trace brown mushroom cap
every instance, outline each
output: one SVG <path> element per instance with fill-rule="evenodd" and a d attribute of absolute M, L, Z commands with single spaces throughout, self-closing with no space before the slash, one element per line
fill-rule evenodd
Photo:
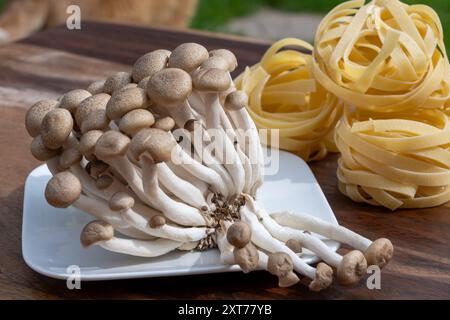
<path fill-rule="evenodd" d="M 130 83 L 117 90 L 113 92 L 111 96 L 115 96 L 114 95 L 128 89 L 135 88 L 139 87 L 138 86 L 138 84 L 134 83 Z"/>
<path fill-rule="evenodd" d="M 367 262 L 362 252 L 357 250 L 353 250 L 346 254 L 337 268 L 337 279 L 339 283 L 343 285 L 348 286 L 352 285 L 356 283 L 366 274 L 367 268 Z"/>
<path fill-rule="evenodd" d="M 108 223 L 100 220 L 96 220 L 87 224 L 83 229 L 80 236 L 80 241 L 83 247 L 88 247 L 95 244 L 106 241 L 111 240 L 114 236 L 114 231 L 113 227 Z"/>
<path fill-rule="evenodd" d="M 166 224 L 166 220 L 164 216 L 160 215 L 156 215 L 152 217 L 149 222 L 149 226 L 152 228 L 158 228 Z"/>
<path fill-rule="evenodd" d="M 109 208 L 114 211 L 121 211 L 129 209 L 133 207 L 135 203 L 135 202 L 134 198 L 127 193 L 123 192 L 116 192 L 111 198 L 109 202 Z"/>
<path fill-rule="evenodd" d="M 285 275 L 281 277 L 279 277 L 279 281 L 278 283 L 279 287 L 288 287 L 292 286 L 296 284 L 301 280 L 299 278 L 293 271 L 289 272 Z"/>
<path fill-rule="evenodd" d="M 59 159 L 59 164 L 61 168 L 66 169 L 70 168 L 71 166 L 77 164 L 78 162 L 79 164 L 82 159 L 82 155 L 77 148 L 70 148 L 63 151 Z"/>
<path fill-rule="evenodd" d="M 159 129 L 166 131 L 171 131 L 175 126 L 175 122 L 173 119 L 173 118 L 166 116 L 168 117 L 165 117 L 158 119 L 152 127 L 152 128 Z"/>
<path fill-rule="evenodd" d="M 78 108 L 78 107 L 83 100 L 91 96 L 92 95 L 89 91 L 81 89 L 78 89 L 70 91 L 69 92 L 63 95 L 60 101 L 60 108 L 62 108 L 66 109 L 71 112 Z"/>
<path fill-rule="evenodd" d="M 99 93 L 101 94 L 96 94 L 85 99 L 81 102 L 75 113 L 75 121 L 78 126 L 81 127 L 84 120 L 90 115 L 93 110 L 105 110 L 107 104 L 110 99 L 110 95 L 103 93 Z"/>
<path fill-rule="evenodd" d="M 59 102 L 55 100 L 43 100 L 36 103 L 28 110 L 26 114 L 25 121 L 26 128 L 28 132 L 31 137 L 37 137 L 40 133 L 42 121 L 48 112 L 58 107 Z"/>
<path fill-rule="evenodd" d="M 158 129 L 150 128 L 146 128 L 148 129 L 143 129 L 136 134 L 132 139 L 130 147 L 130 152 L 135 161 L 139 161 L 140 158 L 143 153 L 149 154 L 155 163 L 162 162 L 171 160 L 171 155 L 173 149 L 177 143 L 171 133 Z"/>
<path fill-rule="evenodd" d="M 317 265 L 316 270 L 315 279 L 310 283 L 309 288 L 312 292 L 313 291 L 317 292 L 330 286 L 333 280 L 333 271 L 331 267 L 326 264 L 322 262 L 321 262 Z"/>
<path fill-rule="evenodd" d="M 241 248 L 235 248 L 233 252 L 235 260 L 236 263 L 240 266 L 244 273 L 247 273 L 252 271 L 256 269 L 258 265 L 259 259 L 259 254 L 256 248 L 252 243 L 248 243 L 245 247 Z"/>
<path fill-rule="evenodd" d="M 95 179 L 96 179 L 107 170 L 109 169 L 109 165 L 104 162 L 100 160 L 93 160 L 88 163 L 85 168 L 89 175 Z"/>
<path fill-rule="evenodd" d="M 226 71 L 220 69 L 214 68 L 208 69 L 200 69 L 195 71 L 192 76 L 192 80 L 193 86 L 196 90 L 210 92 L 220 92 L 225 91 L 230 88 L 231 82 L 230 77 Z"/>
<path fill-rule="evenodd" d="M 111 176 L 107 175 L 103 175 L 98 177 L 95 183 L 98 189 L 103 190 L 111 186 L 114 181 L 114 180 Z"/>
<path fill-rule="evenodd" d="M 170 51 L 162 49 L 156 50 L 148 53 L 140 57 L 135 63 L 132 70 L 132 77 L 135 82 L 139 82 L 145 78 L 151 76 L 157 72 L 163 69 L 167 66 L 168 60 L 171 53 Z"/>
<path fill-rule="evenodd" d="M 110 120 L 107 116 L 105 108 L 101 107 L 97 107 L 89 110 L 87 110 L 86 116 L 82 122 L 81 125 L 81 132 L 84 133 L 93 130 L 103 130 L 107 128 L 109 126 Z"/>
<path fill-rule="evenodd" d="M 106 110 L 108 117 L 112 120 L 118 119 L 130 111 L 147 107 L 148 106 L 148 102 L 146 94 L 144 90 L 138 87 L 134 87 L 121 90 L 112 96 L 107 105 Z"/>
<path fill-rule="evenodd" d="M 240 221 L 238 221 L 234 223 L 228 228 L 227 235 L 227 239 L 230 244 L 238 248 L 241 248 L 245 246 L 250 242 L 251 236 L 251 230 L 249 226 L 244 222 Z"/>
<path fill-rule="evenodd" d="M 65 208 L 69 206 L 74 202 L 80 197 L 82 191 L 82 187 L 80 182 L 78 178 L 70 172 L 64 171 L 53 176 L 47 184 L 45 191 L 45 197 L 48 203 L 53 206 L 59 208 Z"/>
<path fill-rule="evenodd" d="M 300 240 L 296 239 L 290 239 L 286 242 L 286 246 L 290 249 L 295 253 L 301 253 L 302 251 L 302 244 Z"/>
<path fill-rule="evenodd" d="M 67 110 L 58 108 L 59 109 L 54 109 L 48 112 L 42 121 L 41 128 L 41 134 L 42 140 L 45 146 L 50 149 L 57 149 L 62 146 L 69 136 L 73 128 L 73 121 L 71 113 Z"/>
<path fill-rule="evenodd" d="M 33 140 L 30 147 L 31 152 L 34 157 L 38 160 L 42 161 L 46 161 L 56 156 L 60 153 L 61 149 L 50 149 L 45 146 L 40 135 L 37 135 Z"/>
<path fill-rule="evenodd" d="M 125 155 L 127 151 L 130 144 L 130 139 L 125 135 L 115 130 L 111 130 L 106 132 L 99 138 L 95 147 L 95 154 L 101 159 L 117 156 L 121 156 Z"/>
<path fill-rule="evenodd" d="M 122 117 L 119 123 L 119 129 L 123 132 L 130 135 L 134 135 L 139 131 L 144 128 L 148 128 L 154 124 L 155 120 L 153 114 L 147 110 L 143 109 L 137 109 L 129 112 Z"/>
<path fill-rule="evenodd" d="M 268 263 L 267 268 L 270 273 L 278 277 L 283 277 L 287 276 L 289 272 L 292 272 L 293 268 L 293 263 L 291 258 L 286 253 L 282 252 L 277 252 L 269 254 L 268 259 Z"/>
<path fill-rule="evenodd" d="M 93 154 L 94 154 L 96 144 L 99 138 L 103 135 L 103 131 L 99 130 L 93 130 L 91 131 L 85 132 L 81 138 L 79 144 L 78 143 L 78 148 L 81 154 L 88 157 Z"/>
<path fill-rule="evenodd" d="M 364 254 L 367 260 L 367 265 L 376 265 L 382 268 L 391 260 L 394 252 L 394 248 L 390 240 L 385 238 L 381 238 L 374 241 L 367 249 Z"/>
<path fill-rule="evenodd" d="M 168 65 L 171 68 L 179 68 L 184 70 L 190 72 L 194 70 L 200 66 L 209 56 L 208 52 L 205 47 L 199 44 L 195 43 L 184 43 L 175 48 L 169 58 Z"/>
<path fill-rule="evenodd" d="M 138 87 L 145 90 L 146 90 L 148 83 L 151 77 L 145 77 L 145 78 L 140 81 L 139 80 Z"/>
<path fill-rule="evenodd" d="M 215 68 L 223 70 L 228 71 L 229 66 L 227 61 L 221 57 L 217 56 L 211 56 L 201 64 L 200 68 L 208 69 L 211 68 Z"/>
<path fill-rule="evenodd" d="M 228 67 L 227 71 L 231 72 L 234 71 L 237 66 L 238 65 L 236 56 L 230 50 L 224 49 L 217 49 L 209 52 L 210 57 L 219 57 L 227 61 Z"/>
<path fill-rule="evenodd" d="M 97 94 L 102 93 L 104 89 L 104 85 L 106 81 L 107 80 L 100 80 L 92 83 L 86 88 L 86 91 L 90 92 L 93 95 Z"/>
<path fill-rule="evenodd" d="M 122 88 L 123 87 L 131 82 L 131 74 L 127 72 L 119 72 L 106 79 L 103 91 L 106 93 L 111 94 L 115 91 Z"/>
<path fill-rule="evenodd" d="M 242 91 L 238 90 L 228 94 L 225 99 L 224 107 L 229 111 L 236 111 L 241 109 L 247 106 L 248 104 L 248 97 L 246 93 Z"/>
<path fill-rule="evenodd" d="M 167 68 L 155 73 L 150 79 L 147 85 L 147 93 L 150 99 L 160 105 L 169 107 L 180 102 L 185 100 L 190 94 L 192 90 L 192 81 L 190 75 L 181 69 L 171 68 Z"/>

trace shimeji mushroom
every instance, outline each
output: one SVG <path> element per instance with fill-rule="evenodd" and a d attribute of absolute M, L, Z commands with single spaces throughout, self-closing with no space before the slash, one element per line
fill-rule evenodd
<path fill-rule="evenodd" d="M 42 122 L 47 113 L 54 109 L 58 107 L 59 102 L 55 100 L 42 100 L 33 105 L 27 112 L 25 120 L 25 125 L 28 132 L 30 136 L 35 137 L 40 134 Z"/>
<path fill-rule="evenodd" d="M 158 179 L 158 167 L 164 166 L 164 162 L 170 160 L 172 151 L 176 143 L 170 133 L 157 129 L 146 129 L 140 131 L 137 135 L 133 137 L 130 152 L 135 161 L 139 162 L 142 169 L 142 186 L 146 195 L 146 199 L 153 207 L 166 213 L 166 215 L 174 221 L 182 225 L 191 225 L 198 226 L 205 225 L 205 219 L 198 209 L 187 204 L 170 198 L 160 187 Z M 185 196 L 191 197 L 191 202 L 195 202 L 195 196 L 200 197 L 199 202 L 204 197 L 197 189 L 195 194 L 184 193 Z M 194 192 L 194 187 L 187 182 L 185 184 L 186 191 L 191 187 Z M 178 186 L 173 186 L 176 193 Z M 206 206 L 206 201 L 200 207 Z"/>
<path fill-rule="evenodd" d="M 127 236 L 143 239 L 148 238 L 146 234 L 132 227 L 122 220 L 120 215 L 108 209 L 107 203 L 98 198 L 91 196 L 90 197 L 82 194 L 82 187 L 78 178 L 68 171 L 64 171 L 58 173 L 51 178 L 46 187 L 45 192 L 45 197 L 48 203 L 57 208 L 65 208 L 71 205 L 83 211 L 87 212 L 98 219 L 105 221 L 113 225 L 115 229 Z"/>
<path fill-rule="evenodd" d="M 223 264 L 238 265 L 244 273 L 263 269 L 277 277 L 279 287 L 295 286 L 302 274 L 310 279 L 309 289 L 317 292 L 331 285 L 335 273 L 339 282 L 348 285 L 358 282 L 366 271 L 366 263 L 382 266 L 392 257 L 393 248 L 388 239 L 380 239 L 373 242 L 346 229 L 328 224 L 310 216 L 287 213 L 268 214 L 254 198 L 263 180 L 263 153 L 257 130 L 246 109 L 248 97 L 235 89 L 230 73 L 237 67 L 236 57 L 227 49 L 208 51 L 200 44 L 188 43 L 179 46 L 171 52 L 166 50 L 152 51 L 137 60 L 130 73 L 120 72 L 91 84 L 87 89 L 72 90 L 58 99 L 38 102 L 28 112 L 25 120 L 27 132 L 32 136 L 31 151 L 36 158 L 46 162 L 53 176 L 47 184 L 44 196 L 51 205 L 62 208 L 72 205 L 96 218 L 82 230 L 80 239 L 83 246 L 98 245 L 108 250 L 137 256 L 154 257 L 176 250 L 204 250 L 218 246 Z M 356 249 L 343 256 L 331 250 L 317 235 L 347 243 Z M 312 267 L 300 257 L 303 248 L 317 255 L 323 261 Z M 115 237 L 115 231 L 130 238 Z"/>
<path fill-rule="evenodd" d="M 112 225 L 103 221 L 95 220 L 86 225 L 81 232 L 80 241 L 84 247 L 88 247 L 92 245 L 98 245 L 109 251 L 143 257 L 154 257 L 163 255 L 172 251 L 182 246 L 184 243 L 165 239 L 145 240 L 128 239 L 120 238 L 114 236 L 114 229 Z"/>
<path fill-rule="evenodd" d="M 362 252 L 355 250 L 348 253 L 344 256 L 339 255 L 318 238 L 312 235 L 290 227 L 280 225 L 268 214 L 262 208 L 258 208 L 252 198 L 247 196 L 247 201 L 262 223 L 273 236 L 287 243 L 289 241 L 296 240 L 300 242 L 303 247 L 313 252 L 331 266 L 336 267 L 337 271 L 337 278 L 340 283 L 344 285 L 351 285 L 357 283 L 366 274 L 367 266 L 367 262 Z M 291 250 L 291 246 L 288 246 Z"/>
<path fill-rule="evenodd" d="M 133 197 L 123 192 L 118 192 L 110 200 L 109 205 L 111 210 L 119 212 L 124 218 L 124 220 L 137 229 L 152 236 L 183 242 L 199 241 L 213 232 L 213 229 L 202 227 L 196 227 L 184 228 L 171 224 L 169 224 L 163 215 L 155 215 L 149 219 L 147 219 L 133 209 L 135 203 Z"/>
<path fill-rule="evenodd" d="M 195 72 L 193 76 L 193 82 L 195 89 L 201 92 L 205 95 L 204 99 L 204 103 L 209 106 L 209 110 L 206 110 L 206 124 L 209 135 L 214 135 L 217 145 L 216 151 L 219 158 L 227 169 L 231 176 L 235 187 L 235 191 L 238 195 L 243 191 L 245 180 L 244 168 L 232 141 L 228 137 L 221 124 L 221 116 L 224 112 L 223 107 L 220 103 L 219 97 L 219 93 L 229 89 L 231 82 L 227 73 L 223 70 L 215 68 L 209 69 L 200 69 Z"/>
<path fill-rule="evenodd" d="M 346 244 L 363 252 L 368 265 L 376 265 L 382 268 L 392 259 L 394 249 L 390 240 L 385 238 L 380 238 L 372 242 L 372 241 L 342 226 L 329 223 L 323 220 L 310 215 L 290 212 L 272 213 L 273 219 L 283 226 L 287 226 L 294 228 L 306 230 L 317 233 L 326 237 Z"/>
<path fill-rule="evenodd" d="M 192 80 L 189 74 L 182 69 L 174 68 L 168 68 L 156 72 L 150 79 L 147 85 L 147 93 L 150 99 L 160 108 L 164 108 L 167 113 L 174 119 L 177 126 L 183 128 L 184 125 L 188 120 L 193 118 L 192 112 L 187 100 L 192 90 Z"/>

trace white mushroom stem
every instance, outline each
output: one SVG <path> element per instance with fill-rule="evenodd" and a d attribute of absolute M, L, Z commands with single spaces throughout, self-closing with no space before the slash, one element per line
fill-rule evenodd
<path fill-rule="evenodd" d="M 228 192 L 227 187 L 221 177 L 217 172 L 193 159 L 177 144 L 174 149 L 175 151 L 172 158 L 172 162 L 177 165 L 179 165 L 186 169 L 188 172 L 209 184 L 210 184 L 214 191 L 218 192 L 225 196 L 228 196 Z"/>
<path fill-rule="evenodd" d="M 252 175 L 252 167 L 250 161 L 243 151 L 242 150 L 239 144 L 237 145 L 236 146 L 236 150 L 241 161 L 244 169 L 245 175 L 245 181 L 243 191 L 245 193 L 250 193 L 252 187 L 251 183 Z"/>
<path fill-rule="evenodd" d="M 108 164 L 121 175 L 122 178 L 126 180 L 129 186 L 142 202 L 152 205 L 152 201 L 144 191 L 143 186 L 143 182 L 141 176 L 138 172 L 137 168 L 124 156 L 113 156 L 107 157 L 99 160 L 101 160 Z"/>
<path fill-rule="evenodd" d="M 114 178 L 111 185 L 103 189 L 99 189 L 95 184 L 95 180 L 88 175 L 85 170 L 81 165 L 77 164 L 70 167 L 70 170 L 80 181 L 84 192 L 90 195 L 93 195 L 97 197 L 106 201 L 109 201 L 114 194 L 118 192 L 131 192 L 127 187 Z M 139 213 L 147 217 L 151 217 L 161 213 L 139 201 L 136 201 L 135 208 Z M 135 195 L 134 191 L 132 195 Z"/>
<path fill-rule="evenodd" d="M 186 181 L 188 181 L 200 191 L 204 196 L 207 194 L 208 190 L 208 184 L 198 178 L 187 171 L 187 170 L 180 166 L 174 164 L 168 161 L 167 165 L 178 177 Z"/>
<path fill-rule="evenodd" d="M 229 118 L 226 114 L 222 108 L 221 115 L 221 121 L 222 125 L 225 130 L 225 134 L 227 135 L 230 141 L 232 141 L 234 148 L 243 167 L 244 171 L 244 177 L 245 175 L 243 190 L 244 193 L 249 193 L 251 189 L 253 173 L 251 162 L 249 158 L 242 149 L 240 142 L 242 143 L 236 134 L 236 129 L 232 125 Z M 246 149 L 245 145 L 242 146 Z M 255 180 L 257 179 L 255 175 Z"/>
<path fill-rule="evenodd" d="M 155 165 L 157 165 L 158 173 L 157 171 L 158 178 L 162 185 L 166 188 L 177 197 L 184 202 L 198 209 L 208 208 L 206 201 L 201 191 L 189 182 L 179 177 L 168 167 L 166 163 L 159 163 Z"/>
<path fill-rule="evenodd" d="M 274 213 L 273 218 L 281 225 L 288 225 L 292 227 L 315 232 L 328 238 L 334 240 L 347 244 L 356 249 L 363 252 L 368 265 L 376 265 L 382 268 L 391 260 L 394 252 L 394 249 L 391 241 L 385 238 L 380 238 L 372 242 L 372 241 L 348 229 L 341 226 L 332 224 L 315 217 L 303 214 L 295 214 L 291 212 L 284 212 L 280 213 Z"/>
<path fill-rule="evenodd" d="M 207 112 L 206 111 L 206 107 L 203 100 L 202 99 L 201 95 L 196 91 L 192 91 L 191 95 L 188 98 L 188 100 L 189 104 L 196 113 L 201 116 L 201 120 L 205 122 L 206 120 L 206 116 Z"/>
<path fill-rule="evenodd" d="M 264 173 L 264 156 L 259 137 L 258 131 L 246 109 L 242 108 L 243 109 L 232 111 L 227 111 L 234 124 L 237 129 L 237 136 L 240 144 L 243 144 L 244 152 L 247 156 L 252 166 L 252 172 L 251 185 L 254 185 L 261 181 Z"/>
<path fill-rule="evenodd" d="M 262 251 L 260 250 L 258 250 L 259 258 L 258 265 L 258 269 L 264 270 L 268 270 L 268 255 Z"/>
<path fill-rule="evenodd" d="M 322 259 L 328 264 L 337 267 L 342 261 L 343 257 L 334 251 L 318 238 L 306 233 L 286 226 L 281 226 L 262 209 L 255 206 L 253 211 L 272 236 L 280 240 L 285 243 L 290 239 L 299 240 L 305 248 L 310 250 Z M 251 207 L 253 201 L 250 197 L 246 197 L 246 200 Z"/>
<path fill-rule="evenodd" d="M 112 239 L 108 240 L 98 243 L 98 245 L 109 251 L 130 255 L 142 257 L 155 257 L 163 255 L 173 251 L 183 245 L 183 243 L 166 239 L 160 239 L 145 241 L 141 240 L 129 239 L 125 239 L 114 237 Z"/>
<path fill-rule="evenodd" d="M 184 243 L 179 247 L 176 249 L 184 251 L 189 251 L 193 250 L 198 246 L 199 242 L 200 241 L 195 241 L 191 242 L 188 242 Z"/>
<path fill-rule="evenodd" d="M 254 213 L 250 211 L 247 205 L 241 207 L 240 212 L 243 221 L 247 223 L 250 227 L 252 231 L 251 241 L 257 246 L 267 251 L 272 253 L 279 252 L 283 252 L 287 254 L 291 257 L 294 267 L 295 271 L 311 279 L 315 279 L 316 269 L 310 266 L 300 258 L 282 242 L 272 237 L 272 236 L 262 224 L 258 220 L 258 219 Z"/>
<path fill-rule="evenodd" d="M 111 210 L 106 202 L 98 198 L 91 196 L 80 195 L 80 196 L 72 205 L 76 208 L 91 215 L 92 216 L 100 220 L 107 222 L 112 225 L 114 229 L 127 236 L 140 239 L 146 239 L 151 238 L 145 233 L 133 227 L 122 219 L 122 217 L 117 213 Z"/>
<path fill-rule="evenodd" d="M 206 124 L 209 136 L 214 135 L 216 148 L 215 149 L 217 157 L 227 169 L 232 178 L 235 188 L 236 194 L 240 194 L 243 190 L 245 182 L 245 174 L 244 169 L 237 153 L 234 147 L 233 141 L 230 140 L 221 125 L 221 119 L 220 115 L 223 111 L 223 107 L 220 103 L 219 98 L 217 93 L 205 93 L 205 103 L 211 107 L 206 117 Z"/>
<path fill-rule="evenodd" d="M 109 200 L 113 194 L 120 191 L 124 192 L 126 191 L 126 187 L 115 179 L 113 183 L 108 187 L 102 190 L 96 187 L 95 181 L 85 170 L 80 164 L 75 164 L 70 167 L 70 170 L 80 181 L 84 192 L 87 192 L 95 195 L 96 196 L 105 200 Z"/>
<path fill-rule="evenodd" d="M 234 257 L 233 252 L 234 247 L 229 243 L 226 237 L 227 231 L 230 226 L 232 223 L 228 221 L 223 221 L 221 227 L 222 228 L 217 229 L 216 234 L 216 240 L 218 248 L 220 253 L 220 257 L 221 261 L 225 264 L 230 265 L 236 264 Z"/>
<path fill-rule="evenodd" d="M 152 160 L 151 160 L 146 156 L 141 156 L 141 163 L 143 178 L 142 177 L 144 191 L 150 201 L 150 205 L 159 210 L 172 221 L 181 225 L 188 226 L 202 226 L 206 224 L 205 220 L 199 210 L 184 203 L 173 200 L 163 192 L 159 186 L 157 172 L 157 167 Z"/>
<path fill-rule="evenodd" d="M 111 177 L 113 182 L 112 181 L 111 185 L 105 188 L 100 190 L 102 196 L 100 196 L 106 200 L 109 200 L 114 194 L 120 191 L 120 192 L 124 192 L 128 190 L 126 186 L 120 182 L 117 178 L 113 177 Z"/>
<path fill-rule="evenodd" d="M 176 124 L 179 128 L 183 128 L 185 123 L 189 120 L 194 118 L 194 116 L 191 110 L 191 108 L 187 100 L 186 100 L 181 103 L 173 107 L 167 108 L 168 109 L 168 113 L 174 120 Z"/>
<path fill-rule="evenodd" d="M 103 189 L 99 189 L 96 185 L 94 179 L 90 177 L 80 165 L 74 165 L 70 167 L 70 170 L 80 181 L 84 192 L 95 196 L 106 201 L 110 200 L 112 196 L 118 192 L 126 192 L 131 193 L 134 195 L 136 194 L 130 190 L 124 185 L 114 177 L 111 177 L 112 181 L 111 185 Z M 154 209 L 146 205 L 138 199 L 136 199 L 134 209 L 140 214 L 147 218 L 149 218 L 155 215 L 162 214 Z"/>
<path fill-rule="evenodd" d="M 191 105 L 195 106 L 196 110 L 204 116 L 204 120 L 207 128 L 214 130 L 219 130 L 215 138 L 220 140 L 215 142 L 220 152 L 215 155 L 223 165 L 224 164 L 231 173 L 235 172 L 233 178 L 238 184 L 238 190 L 240 185 L 240 178 L 236 172 L 236 169 L 231 166 L 230 169 L 226 164 L 235 163 L 236 155 L 232 152 L 234 148 L 232 140 L 234 140 L 233 128 L 221 104 L 217 93 L 205 93 L 202 95 L 195 93 L 195 95 L 191 95 Z M 207 141 L 211 141 L 211 138 L 208 132 L 202 132 L 202 134 Z M 228 157 L 227 159 L 221 154 L 223 149 Z M 227 134 L 231 134 L 232 139 L 225 139 L 228 138 Z M 223 129 L 230 130 L 230 131 L 223 132 Z M 210 132 L 214 134 L 216 132 Z"/>
<path fill-rule="evenodd" d="M 175 226 L 170 225 L 166 223 L 164 225 L 154 228 L 150 227 L 148 220 L 136 212 L 132 209 L 127 209 L 120 212 L 125 221 L 137 229 L 145 233 L 153 236 L 172 240 L 181 242 L 185 242 L 198 241 L 204 238 L 209 234 L 213 233 L 213 229 L 208 228 L 204 227 L 197 227 L 183 228 Z"/>
<path fill-rule="evenodd" d="M 228 242 L 226 235 L 228 229 L 232 223 L 228 221 L 224 221 L 222 224 L 222 228 L 219 230 L 217 232 L 216 238 L 218 247 L 220 252 L 220 258 L 223 263 L 229 265 L 233 265 L 237 264 L 234 256 L 233 251 L 234 247 Z M 256 270 L 264 270 L 268 271 L 268 259 L 269 259 L 268 255 L 259 249 L 257 251 L 259 256 L 258 263 Z"/>
<path fill-rule="evenodd" d="M 228 190 L 227 194 L 234 194 L 234 184 L 232 179 L 230 175 L 220 161 L 216 157 L 211 154 L 212 150 L 208 146 L 207 141 L 210 141 L 209 137 L 207 133 L 204 129 L 201 124 L 196 126 L 193 132 L 191 132 L 191 142 L 194 147 L 196 153 L 200 158 L 205 165 L 213 170 L 218 173 L 224 182 Z"/>
<path fill-rule="evenodd" d="M 292 228 L 310 231 L 321 235 L 327 238 L 341 242 L 364 252 L 372 243 L 372 241 L 344 227 L 330 223 L 316 217 L 310 215 L 290 212 L 286 211 L 287 212 L 272 213 L 271 217 L 282 226 L 288 226 Z"/>

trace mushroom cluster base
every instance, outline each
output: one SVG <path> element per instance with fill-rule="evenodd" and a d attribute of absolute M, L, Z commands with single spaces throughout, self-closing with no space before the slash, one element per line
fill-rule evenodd
<path fill-rule="evenodd" d="M 343 285 L 357 284 L 365 275 L 367 266 L 373 264 L 383 267 L 392 257 L 393 247 L 389 240 L 382 238 L 373 242 L 341 226 L 336 226 L 306 214 L 288 212 L 267 213 L 254 198 L 258 189 L 263 183 L 264 169 L 262 149 L 256 127 L 246 110 L 248 99 L 244 92 L 236 90 L 230 74 L 238 64 L 234 54 L 224 49 L 209 51 L 199 44 L 185 43 L 171 51 L 155 50 L 137 59 L 131 73 L 121 72 L 94 83 L 87 88 L 70 91 L 57 100 L 46 100 L 36 103 L 26 114 L 26 128 L 32 137 L 31 152 L 38 159 L 46 162 L 53 175 L 45 190 L 45 197 L 52 206 L 63 208 L 71 205 L 95 217 L 81 232 L 80 241 L 85 248 L 96 245 L 110 251 L 149 258 L 163 255 L 176 250 L 206 250 L 217 246 L 223 264 L 239 265 L 243 272 L 266 270 L 277 277 L 279 286 L 286 287 L 299 283 L 299 276 L 310 278 L 310 290 L 319 291 L 330 286 L 335 278 Z M 354 250 L 342 256 L 329 248 L 317 235 L 349 244 Z M 322 261 L 316 266 L 307 265 L 302 258 L 304 250 L 315 253 Z"/>

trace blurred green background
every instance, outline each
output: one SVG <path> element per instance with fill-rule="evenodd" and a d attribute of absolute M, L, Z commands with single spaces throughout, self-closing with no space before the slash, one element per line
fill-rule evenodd
<path fill-rule="evenodd" d="M 192 20 L 190 27 L 198 29 L 213 31 L 224 31 L 223 26 L 234 18 L 250 15 L 259 9 L 264 8 L 269 8 L 282 11 L 295 12 L 309 12 L 313 13 L 324 14 L 343 1 L 341 0 L 199 0 L 198 4 L 197 11 Z M 445 32 L 445 40 L 448 51 L 450 47 L 450 0 L 403 0 L 403 2 L 410 4 L 420 3 L 428 5 L 435 9 L 441 19 Z M 0 0 L 0 12 L 3 7 L 5 0 Z"/>
<path fill-rule="evenodd" d="M 199 0 L 196 14 L 191 23 L 192 28 L 214 31 L 222 31 L 222 26 L 234 18 L 251 14 L 262 8 L 267 7 L 279 10 L 293 12 L 299 12 L 326 13 L 336 6 L 345 1 L 339 0 L 248 0 L 244 1 L 240 0 Z M 450 0 L 401 0 L 409 4 L 415 4 L 419 3 L 431 6 L 439 15 L 445 31 L 444 35 L 447 51 L 450 49 Z"/>
<path fill-rule="evenodd" d="M 240 0 L 199 0 L 197 11 L 190 26 L 196 28 L 214 31 L 219 30 L 221 26 L 233 18 L 239 16 L 245 16 L 263 7 L 271 7 L 275 9 L 293 12 L 306 12 L 325 13 L 344 1 L 340 0 L 248 0 L 244 1 Z M 442 23 L 445 27 L 450 21 L 450 0 L 403 0 L 404 3 L 413 4 L 419 3 L 429 5 L 437 11 L 441 18 Z"/>

